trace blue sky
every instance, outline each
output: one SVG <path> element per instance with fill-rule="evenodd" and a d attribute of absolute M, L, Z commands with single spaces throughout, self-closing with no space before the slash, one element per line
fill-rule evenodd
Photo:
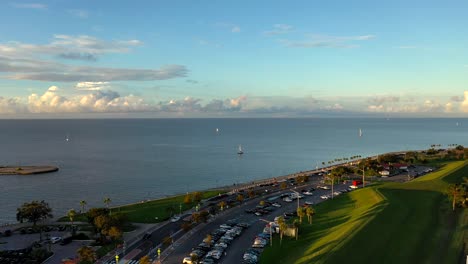
<path fill-rule="evenodd" d="M 278 116 L 464 116 L 468 109 L 468 17 L 468 3 L 464 1 L 388 1 L 384 4 L 373 1 L 111 1 L 56 1 L 3 1 L 0 6 L 0 117 L 99 116 L 171 117 Z"/>

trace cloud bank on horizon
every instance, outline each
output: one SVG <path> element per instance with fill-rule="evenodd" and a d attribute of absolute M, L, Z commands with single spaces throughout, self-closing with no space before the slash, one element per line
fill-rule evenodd
<path fill-rule="evenodd" d="M 183 10 L 175 3 L 155 3 L 148 1 L 138 6 L 118 1 L 112 6 L 97 2 L 60 3 L 45 0 L 37 2 L 16 1 L 0 4 L 0 15 L 12 23 L 0 27 L 0 117 L 45 117 L 63 113 L 71 117 L 83 113 L 129 114 L 136 117 L 143 113 L 165 116 L 217 117 L 242 116 L 288 117 L 325 116 L 403 116 L 446 117 L 465 116 L 468 111 L 468 58 L 460 55 L 467 52 L 468 37 L 453 33 L 462 30 L 468 19 L 462 11 L 468 4 L 461 1 L 448 8 L 441 3 L 425 4 L 396 1 L 391 4 L 343 3 L 338 7 L 332 3 L 313 3 L 301 0 L 294 5 L 273 2 L 267 7 L 258 3 L 244 2 L 251 7 L 240 14 L 237 10 L 244 3 L 190 3 Z M 258 17 L 260 10 L 265 16 Z"/>
<path fill-rule="evenodd" d="M 156 101 L 148 100 L 141 96 L 131 94 L 127 95 L 122 95 L 115 91 L 108 89 L 112 86 L 107 82 L 84 82 L 76 84 L 76 88 L 87 93 L 68 97 L 63 95 L 60 88 L 56 86 L 51 86 L 42 94 L 31 93 L 27 98 L 7 98 L 0 96 L 0 114 L 11 115 L 19 114 L 31 116 L 31 114 L 116 113 L 149 113 L 166 114 L 170 116 L 219 117 L 242 116 L 246 117 L 251 116 L 302 117 L 332 114 L 340 116 L 356 115 L 366 113 L 370 116 L 374 114 L 392 114 L 398 116 L 409 113 L 418 114 L 431 114 L 435 116 L 441 116 L 441 114 L 468 113 L 468 91 L 464 91 L 463 100 L 456 96 L 452 97 L 450 102 L 444 103 L 428 100 L 419 103 L 412 99 L 406 100 L 396 96 L 376 96 L 365 98 L 354 98 L 354 100 L 347 100 L 342 104 L 339 99 L 330 98 L 325 100 L 311 97 L 263 96 L 241 96 L 234 98 L 217 98 L 207 101 L 200 98 L 187 97 L 180 99 L 176 99 Z M 367 102 L 367 109 L 360 109 L 355 106 Z"/>

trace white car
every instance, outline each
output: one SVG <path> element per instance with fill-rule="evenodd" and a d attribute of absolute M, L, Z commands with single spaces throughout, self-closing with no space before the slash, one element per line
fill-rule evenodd
<path fill-rule="evenodd" d="M 342 193 L 339 191 L 335 191 L 333 194 L 336 196 L 340 195 Z"/>
<path fill-rule="evenodd" d="M 309 191 L 304 192 L 304 195 L 308 195 L 309 196 L 313 195 L 313 193 Z"/>
<path fill-rule="evenodd" d="M 308 205 L 312 205 L 315 203 L 311 201 L 305 201 L 305 204 Z"/>
<path fill-rule="evenodd" d="M 359 186 L 352 185 L 348 187 L 352 189 L 357 189 L 358 187 Z"/>
<path fill-rule="evenodd" d="M 322 199 L 327 200 L 329 197 L 327 195 L 323 195 L 319 197 Z"/>
<path fill-rule="evenodd" d="M 220 224 L 220 228 L 230 229 L 231 227 L 231 226 L 226 224 L 222 224 L 221 226 Z"/>
<path fill-rule="evenodd" d="M 182 263 L 185 264 L 191 264 L 195 263 L 193 262 L 191 257 L 186 257 L 184 258 Z"/>
<path fill-rule="evenodd" d="M 180 217 L 178 216 L 173 216 L 170 221 L 172 222 L 176 222 L 180 220 Z"/>
<path fill-rule="evenodd" d="M 60 237 L 51 237 L 50 240 L 52 244 L 56 244 L 58 242 L 62 240 L 62 238 Z"/>
<path fill-rule="evenodd" d="M 277 203 L 273 203 L 272 206 L 280 208 L 278 207 L 281 207 L 281 204 Z"/>
<path fill-rule="evenodd" d="M 332 189 L 328 186 L 322 186 L 321 188 L 325 190 L 329 190 Z"/>
<path fill-rule="evenodd" d="M 289 197 L 287 197 L 283 199 L 283 201 L 288 202 L 292 202 L 293 200 Z"/>
<path fill-rule="evenodd" d="M 215 243 L 214 247 L 219 247 L 226 248 L 229 246 L 225 243 L 221 242 L 216 244 Z"/>

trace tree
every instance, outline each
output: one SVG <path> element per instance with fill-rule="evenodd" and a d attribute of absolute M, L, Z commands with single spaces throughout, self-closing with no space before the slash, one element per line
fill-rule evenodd
<path fill-rule="evenodd" d="M 38 221 L 53 217 L 52 213 L 51 215 L 52 210 L 47 203 L 43 200 L 40 202 L 35 200 L 30 203 L 25 203 L 19 208 L 17 208 L 17 212 L 16 217 L 18 221 L 22 223 L 26 220 L 29 222 L 33 223 L 34 227 Z"/>
<path fill-rule="evenodd" d="M 296 240 L 298 240 L 298 232 L 300 225 L 300 224 L 297 220 L 296 218 L 293 222 L 293 225 L 295 229 Z"/>
<path fill-rule="evenodd" d="M 193 201 L 197 203 L 199 203 L 202 199 L 202 193 L 200 192 L 194 192 L 193 195 Z"/>
<path fill-rule="evenodd" d="M 315 210 L 310 206 L 306 208 L 306 212 L 305 212 L 308 218 L 309 224 L 312 224 L 312 218 L 315 213 Z"/>
<path fill-rule="evenodd" d="M 251 198 L 255 197 L 255 193 L 253 189 L 249 189 L 248 191 L 248 195 L 250 199 Z"/>
<path fill-rule="evenodd" d="M 84 200 L 81 200 L 80 202 L 80 206 L 81 208 L 80 213 L 84 213 L 85 211 L 85 207 L 87 204 L 88 203 Z"/>
<path fill-rule="evenodd" d="M 227 205 L 225 201 L 221 201 L 218 205 L 220 206 L 220 210 L 223 211 L 224 209 L 225 206 L 226 208 L 226 204 Z"/>
<path fill-rule="evenodd" d="M 70 209 L 67 213 L 67 216 L 69 217 L 72 227 L 73 225 L 74 219 L 76 215 L 76 211 L 74 209 Z"/>
<path fill-rule="evenodd" d="M 212 237 L 209 233 L 203 241 L 204 242 L 210 246 L 211 246 L 212 241 Z"/>
<path fill-rule="evenodd" d="M 297 214 L 300 220 L 300 223 L 302 223 L 302 219 L 304 216 L 305 215 L 304 208 L 300 207 L 298 207 L 297 210 Z"/>
<path fill-rule="evenodd" d="M 280 188 L 284 190 L 285 189 L 287 188 L 287 183 L 286 182 L 282 182 L 280 185 Z"/>
<path fill-rule="evenodd" d="M 113 226 L 106 230 L 105 229 L 105 233 L 114 241 L 115 241 L 121 238 L 123 233 L 122 232 L 118 227 L 114 226 Z"/>
<path fill-rule="evenodd" d="M 210 214 L 207 210 L 204 210 L 200 212 L 200 215 L 201 221 L 205 222 L 207 221 Z"/>
<path fill-rule="evenodd" d="M 105 197 L 103 201 L 107 208 L 108 210 L 109 208 L 109 214 L 111 214 L 111 212 L 109 206 L 109 205 L 112 201 L 109 197 Z"/>
<path fill-rule="evenodd" d="M 139 264 L 151 264 L 151 263 L 150 259 L 148 255 L 145 256 L 144 255 L 141 259 L 140 257 Z"/>
<path fill-rule="evenodd" d="M 280 244 L 281 246 L 283 236 L 285 231 L 287 227 L 286 223 L 283 217 L 282 216 L 277 219 L 279 220 L 277 220 L 280 231 Z"/>
<path fill-rule="evenodd" d="M 192 195 L 188 193 L 187 193 L 184 198 L 184 201 L 183 202 L 188 205 L 192 203 Z"/>
<path fill-rule="evenodd" d="M 457 184 L 450 184 L 448 187 L 447 193 L 449 197 L 452 201 L 452 208 L 454 212 L 455 210 L 456 204 L 460 199 L 462 197 L 465 195 L 464 189 L 459 185 Z"/>
<path fill-rule="evenodd" d="M 94 263 L 94 262 L 96 259 L 96 255 L 94 251 L 91 247 L 85 246 L 81 247 L 76 251 L 80 260 L 80 263 Z"/>
<path fill-rule="evenodd" d="M 197 223 L 201 222 L 201 214 L 197 212 L 196 212 L 192 213 L 192 214 L 191 218 L 193 222 Z"/>
<path fill-rule="evenodd" d="M 239 201 L 239 203 L 242 203 L 244 199 L 244 196 L 242 194 L 238 194 L 236 198 L 237 201 Z"/>

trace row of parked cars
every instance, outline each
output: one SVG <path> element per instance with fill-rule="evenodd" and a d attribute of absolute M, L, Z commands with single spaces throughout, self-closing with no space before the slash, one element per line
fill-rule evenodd
<path fill-rule="evenodd" d="M 263 205 L 258 205 L 254 208 L 245 210 L 246 213 L 250 213 L 254 214 L 258 216 L 267 215 L 274 211 L 282 206 L 281 204 L 276 202 L 274 203 L 266 201 L 265 200 Z"/>
<path fill-rule="evenodd" d="M 220 225 L 219 228 L 214 231 L 210 234 L 210 238 L 205 238 L 197 247 L 193 249 L 189 256 L 184 258 L 183 261 L 184 264 L 189 264 L 196 263 L 193 261 L 196 260 L 200 264 L 211 264 L 216 263 L 220 259 L 234 239 L 242 234 L 242 231 L 250 226 L 249 224 L 245 223 L 239 223 L 236 221 L 232 220 L 227 223 Z"/>

